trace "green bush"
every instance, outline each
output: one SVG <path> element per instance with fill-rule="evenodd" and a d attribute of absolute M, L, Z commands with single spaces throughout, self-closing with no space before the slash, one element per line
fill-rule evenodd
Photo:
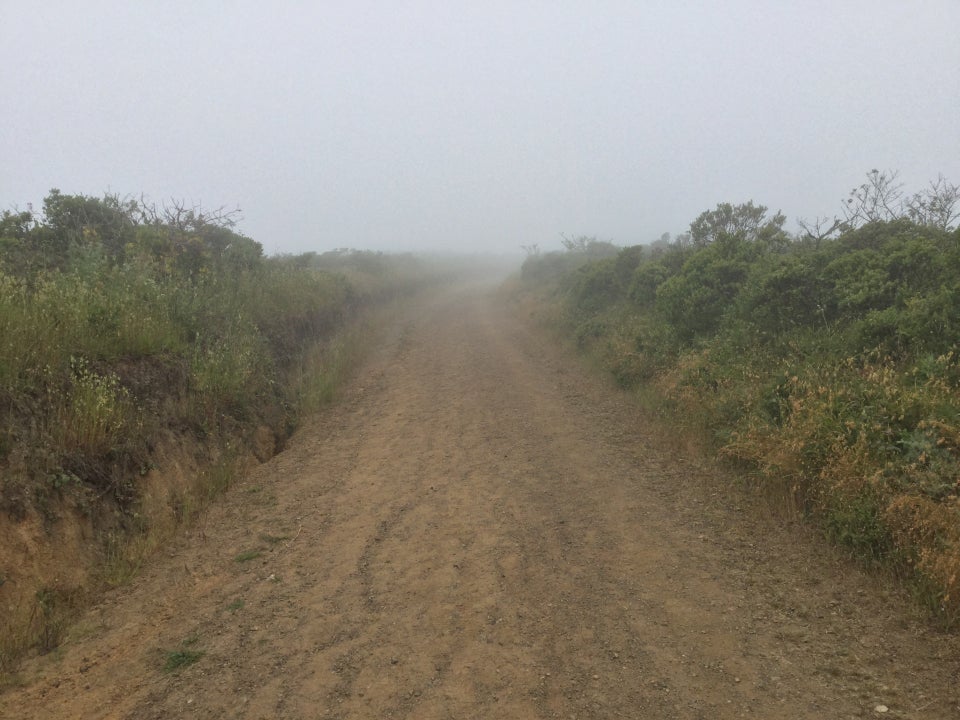
<path fill-rule="evenodd" d="M 48 488 L 48 478 L 70 477 L 101 490 L 108 487 L 124 503 L 134 497 L 137 472 L 148 464 L 152 437 L 165 427 L 192 428 L 208 437 L 264 422 L 281 433 L 296 425 L 295 413 L 304 405 L 291 398 L 291 385 L 329 388 L 329 382 L 304 379 L 304 367 L 318 373 L 316 346 L 344 326 L 361 304 L 404 292 L 424 276 L 415 258 L 346 252 L 299 258 L 264 258 L 259 244 L 233 230 L 229 217 L 180 208 L 158 211 L 112 195 L 101 198 L 65 195 L 54 189 L 44 202 L 44 215 L 2 213 L 0 225 L 0 465 L 16 455 L 40 488 Z"/>
<path fill-rule="evenodd" d="M 566 328 L 582 349 L 600 360 L 623 386 L 643 385 L 646 400 L 655 395 L 675 425 L 706 433 L 720 455 L 751 467 L 757 476 L 788 491 L 832 539 L 868 562 L 909 562 L 921 585 L 936 588 L 936 609 L 946 618 L 960 618 L 960 404 L 960 232 L 901 219 L 871 222 L 816 241 L 786 242 L 777 222 L 764 225 L 755 206 L 720 206 L 693 223 L 691 237 L 648 252 L 631 250 L 628 257 L 576 262 L 566 256 L 531 258 L 525 263 L 523 281 L 546 301 L 560 304 Z"/>

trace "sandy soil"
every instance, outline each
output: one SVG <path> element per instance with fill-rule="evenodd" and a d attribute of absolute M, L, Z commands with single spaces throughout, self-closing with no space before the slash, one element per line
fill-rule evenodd
<path fill-rule="evenodd" d="M 472 288 L 428 298 L 398 326 L 337 402 L 295 437 L 287 450 L 240 481 L 204 519 L 129 586 L 111 594 L 82 618 L 60 652 L 26 662 L 21 685 L 0 696 L 2 718 L 732 718 L 960 718 L 960 642 L 925 625 L 902 597 L 835 557 L 806 532 L 757 512 L 714 473 L 656 441 L 631 401 L 567 357 L 486 290 Z M 193 665 L 166 672 L 167 652 L 203 652 Z"/>

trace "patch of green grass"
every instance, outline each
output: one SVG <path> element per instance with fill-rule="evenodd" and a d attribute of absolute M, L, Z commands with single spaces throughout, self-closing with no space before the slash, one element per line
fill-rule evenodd
<path fill-rule="evenodd" d="M 163 667 L 164 672 L 173 672 L 189 666 L 195 663 L 205 654 L 204 651 L 180 649 L 182 650 L 169 651 L 165 653 L 165 661 Z"/>
<path fill-rule="evenodd" d="M 227 605 L 227 610 L 231 612 L 235 612 L 241 609 L 245 606 L 245 600 L 237 598 L 233 601 Z"/>
<path fill-rule="evenodd" d="M 259 550 L 250 550 L 239 553 L 235 558 L 235 562 L 242 563 L 258 558 L 262 556 L 262 552 Z"/>
<path fill-rule="evenodd" d="M 290 539 L 290 535 L 273 535 L 266 533 L 262 533 L 259 537 L 261 540 L 271 545 L 275 545 L 279 543 Z"/>

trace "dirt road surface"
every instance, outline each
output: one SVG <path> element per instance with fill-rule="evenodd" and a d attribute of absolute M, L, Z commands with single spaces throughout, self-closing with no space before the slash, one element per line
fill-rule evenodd
<path fill-rule="evenodd" d="M 485 288 L 435 294 L 406 316 L 335 404 L 297 435 L 284 452 L 252 472 L 129 586 L 113 592 L 81 619 L 60 651 L 25 663 L 22 686 L 0 695 L 2 718 L 412 718 L 960 718 L 960 648 L 956 638 L 931 629 L 884 580 L 863 576 L 800 529 L 763 517 L 704 468 L 657 443 L 631 401 L 557 349 Z M 194 663 L 169 671 L 163 665 L 190 652 L 202 653 Z"/>

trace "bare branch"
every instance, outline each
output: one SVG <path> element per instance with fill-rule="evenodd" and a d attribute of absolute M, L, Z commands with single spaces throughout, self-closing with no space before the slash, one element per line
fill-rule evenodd
<path fill-rule="evenodd" d="M 796 221 L 803 231 L 802 239 L 815 242 L 814 243 L 817 248 L 822 241 L 832 237 L 844 228 L 845 222 L 836 217 L 831 218 L 818 216 L 811 221 L 800 218 Z"/>
<path fill-rule="evenodd" d="M 960 187 L 948 181 L 940 174 L 936 181 L 930 181 L 929 188 L 922 192 L 918 192 L 905 201 L 906 212 L 909 218 L 919 224 L 931 226 L 946 230 L 951 229 L 960 217 Z"/>
<path fill-rule="evenodd" d="M 890 221 L 904 216 L 905 210 L 903 199 L 902 183 L 897 182 L 899 171 L 881 171 L 874 169 L 867 173 L 867 181 L 858 187 L 852 189 L 843 207 L 846 223 L 851 227 L 858 227 L 866 223 L 877 221 Z"/>

